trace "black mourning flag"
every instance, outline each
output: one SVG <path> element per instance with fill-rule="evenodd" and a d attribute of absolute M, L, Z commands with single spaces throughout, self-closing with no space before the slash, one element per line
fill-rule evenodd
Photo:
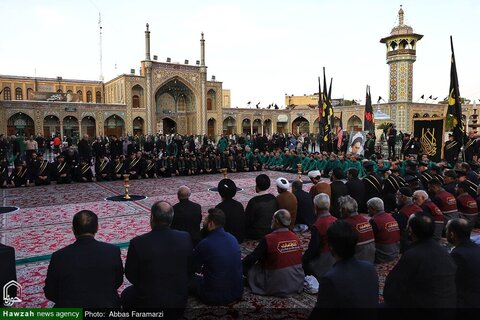
<path fill-rule="evenodd" d="M 368 131 L 370 132 L 374 131 L 374 120 L 372 103 L 371 98 L 370 88 L 367 84 L 366 93 L 366 99 L 364 117 L 364 131 Z"/>
<path fill-rule="evenodd" d="M 453 117 L 453 134 L 456 141 L 463 145 L 463 139 L 465 134 L 465 130 L 464 125 L 462 121 L 462 113 L 460 96 L 458 78 L 454 53 L 452 36 L 450 37 L 451 43 L 451 47 L 452 55 L 451 60 L 450 83 L 449 93 L 448 100 L 448 109 L 447 113 Z"/>

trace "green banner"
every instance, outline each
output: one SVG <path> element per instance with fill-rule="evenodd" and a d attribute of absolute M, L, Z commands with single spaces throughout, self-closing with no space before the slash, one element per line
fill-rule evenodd
<path fill-rule="evenodd" d="M 83 310 L 79 308 L 47 308 L 43 309 L 37 308 L 0 308 L 0 319 L 13 319 L 17 320 L 21 319 L 30 320 L 47 319 L 51 319 L 74 320 L 83 319 Z"/>

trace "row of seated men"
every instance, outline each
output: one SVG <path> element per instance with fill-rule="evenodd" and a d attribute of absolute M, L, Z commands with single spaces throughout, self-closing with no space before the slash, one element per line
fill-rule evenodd
<path fill-rule="evenodd" d="M 369 219 L 358 213 L 358 203 L 349 195 L 339 198 L 340 217 L 330 215 L 331 199 L 326 193 L 319 193 L 312 199 L 309 193 L 302 190 L 300 181 L 293 182 L 294 198 L 300 203 L 314 210 L 314 220 L 309 229 L 312 237 L 304 254 L 300 239 L 294 231 L 305 231 L 294 221 L 298 220 L 284 205 L 290 205 L 290 201 L 282 202 L 290 197 L 289 182 L 282 177 L 276 180 L 279 197 L 266 193 L 270 183 L 268 176 L 261 175 L 256 178 L 257 195 L 249 201 L 245 214 L 247 239 L 254 235 L 259 241 L 257 247 L 242 260 L 238 242 L 228 225 L 235 207 L 237 212 L 244 208 L 230 196 L 236 192 L 235 183 L 227 178 L 219 182 L 219 186 L 222 202 L 209 212 L 201 230 L 202 238 L 195 241 L 189 232 L 182 231 L 182 222 L 187 223 L 200 208 L 188 199 L 189 189 L 181 186 L 178 193 L 180 201 L 173 207 L 164 201 L 152 205 L 150 222 L 153 231 L 131 239 L 124 268 L 117 247 L 93 240 L 98 228 L 98 218 L 91 211 L 81 211 L 73 218 L 73 230 L 77 239 L 75 243 L 54 253 L 51 258 L 44 289 L 47 298 L 55 302 L 57 307 L 123 307 L 127 309 L 143 307 L 172 308 L 186 308 L 189 290 L 207 305 L 225 305 L 241 300 L 243 293 L 243 274 L 253 294 L 276 296 L 286 296 L 303 291 L 304 275 L 314 275 L 320 283 L 316 308 L 375 308 L 378 303 L 378 277 L 372 262 L 390 261 L 397 258 L 402 232 L 409 235 L 409 244 L 396 266 L 387 276 L 383 295 L 387 307 L 401 308 L 406 307 L 476 307 L 480 301 L 480 248 L 470 240 L 471 228 L 465 219 L 451 218 L 446 227 L 446 237 L 455 247 L 450 255 L 434 238 L 436 221 L 429 213 L 413 212 L 409 214 L 406 227 L 403 231 L 395 217 L 384 211 L 383 202 L 379 197 L 366 201 Z M 132 285 L 125 289 L 120 298 L 117 290 L 123 282 L 123 270 Z M 404 188 L 397 194 L 411 199 L 413 195 Z M 80 255 L 93 258 L 80 260 L 72 258 Z M 262 228 L 268 221 L 270 228 Z M 89 268 L 89 273 L 78 272 Z"/>
<path fill-rule="evenodd" d="M 181 154 L 177 158 L 165 155 L 158 159 L 148 156 L 140 151 L 127 158 L 120 156 L 111 161 L 108 157 L 97 158 L 93 167 L 87 159 L 71 157 L 67 154 L 60 154 L 54 162 L 50 163 L 44 159 L 42 154 L 34 153 L 29 161 L 17 161 L 14 168 L 9 175 L 8 170 L 8 165 L 5 158 L 0 164 L 0 187 L 15 187 L 31 185 L 48 185 L 54 180 L 58 184 L 73 182 L 91 182 L 94 178 L 98 181 L 121 180 L 124 174 L 129 174 L 130 179 L 150 178 L 220 173 L 225 168 L 229 172 L 238 172 L 261 171 L 262 167 L 255 153 L 247 161 L 245 153 L 235 156 L 227 153 L 221 154 L 210 154 L 204 157 L 201 153 Z"/>

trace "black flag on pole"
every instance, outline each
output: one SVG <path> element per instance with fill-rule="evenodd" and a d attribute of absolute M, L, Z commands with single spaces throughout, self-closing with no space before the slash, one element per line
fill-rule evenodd
<path fill-rule="evenodd" d="M 372 103 L 371 98 L 370 88 L 367 84 L 366 93 L 366 99 L 364 117 L 364 131 L 366 131 L 370 132 L 374 131 L 374 120 Z"/>
<path fill-rule="evenodd" d="M 455 140 L 463 146 L 465 131 L 464 125 L 462 119 L 462 113 L 460 96 L 459 89 L 458 77 L 457 72 L 452 38 L 450 35 L 451 45 L 451 50 L 452 52 L 451 61 L 450 84 L 448 100 L 448 109 L 447 114 L 450 114 L 453 118 L 453 133 Z"/>

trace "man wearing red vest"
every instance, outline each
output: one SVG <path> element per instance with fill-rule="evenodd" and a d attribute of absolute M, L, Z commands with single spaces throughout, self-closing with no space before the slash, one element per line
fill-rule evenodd
<path fill-rule="evenodd" d="M 291 217 L 289 212 L 284 209 L 280 209 L 273 214 L 272 223 L 272 232 L 264 236 L 260 241 L 255 250 L 243 259 L 243 269 L 248 281 L 249 286 L 254 294 L 277 296 L 286 296 L 303 291 L 304 276 L 304 272 L 302 268 L 302 253 L 301 242 L 297 235 L 288 229 L 291 222 Z"/>
<path fill-rule="evenodd" d="M 400 248 L 400 232 L 397 221 L 390 214 L 385 212 L 383 200 L 377 197 L 375 197 L 367 201 L 367 207 L 369 215 L 371 218 L 369 221 L 374 233 L 375 241 L 375 263 L 382 263 L 391 261 L 398 257 Z"/>
<path fill-rule="evenodd" d="M 366 218 L 358 213 L 358 205 L 356 200 L 348 195 L 339 198 L 338 200 L 340 205 L 340 214 L 342 219 L 349 223 L 358 234 L 358 243 L 357 243 L 355 256 L 358 260 L 362 260 L 370 262 L 373 264 L 375 259 L 375 241 L 372 227 Z"/>
<path fill-rule="evenodd" d="M 458 210 L 464 219 L 468 221 L 469 226 L 473 228 L 477 220 L 478 214 L 478 209 L 476 200 L 467 192 L 470 187 L 466 181 L 463 181 L 457 184 L 457 193 L 458 195 L 456 199 L 457 201 Z"/>
<path fill-rule="evenodd" d="M 400 231 L 400 253 L 402 253 L 408 248 L 409 244 L 408 236 L 406 228 L 408 223 L 408 220 L 411 215 L 415 213 L 419 213 L 423 212 L 422 208 L 415 204 L 414 204 L 412 200 L 413 194 L 412 190 L 408 187 L 401 187 L 396 194 L 396 199 L 397 205 L 400 210 L 392 214 L 398 224 Z"/>
<path fill-rule="evenodd" d="M 319 281 L 325 273 L 331 269 L 335 261 L 334 257 L 331 255 L 327 241 L 327 230 L 332 223 L 337 220 L 337 219 L 329 213 L 330 203 L 330 199 L 328 195 L 324 193 L 320 193 L 314 197 L 314 203 L 316 214 L 316 220 L 310 229 L 311 237 L 308 247 L 302 258 L 302 263 L 305 274 L 314 276 Z"/>
<path fill-rule="evenodd" d="M 444 220 L 442 212 L 434 202 L 430 200 L 428 194 L 423 190 L 418 190 L 413 193 L 413 202 L 420 207 L 421 207 L 424 213 L 430 215 L 433 219 L 435 223 L 435 228 L 434 239 L 437 241 L 441 239 L 444 224 Z"/>
<path fill-rule="evenodd" d="M 429 181 L 429 192 L 433 195 L 431 198 L 432 200 L 439 208 L 441 210 L 444 217 L 444 228 L 447 222 L 451 219 L 455 218 L 459 218 L 459 214 L 455 197 L 450 193 L 444 190 L 441 185 L 440 181 L 435 178 Z"/>

